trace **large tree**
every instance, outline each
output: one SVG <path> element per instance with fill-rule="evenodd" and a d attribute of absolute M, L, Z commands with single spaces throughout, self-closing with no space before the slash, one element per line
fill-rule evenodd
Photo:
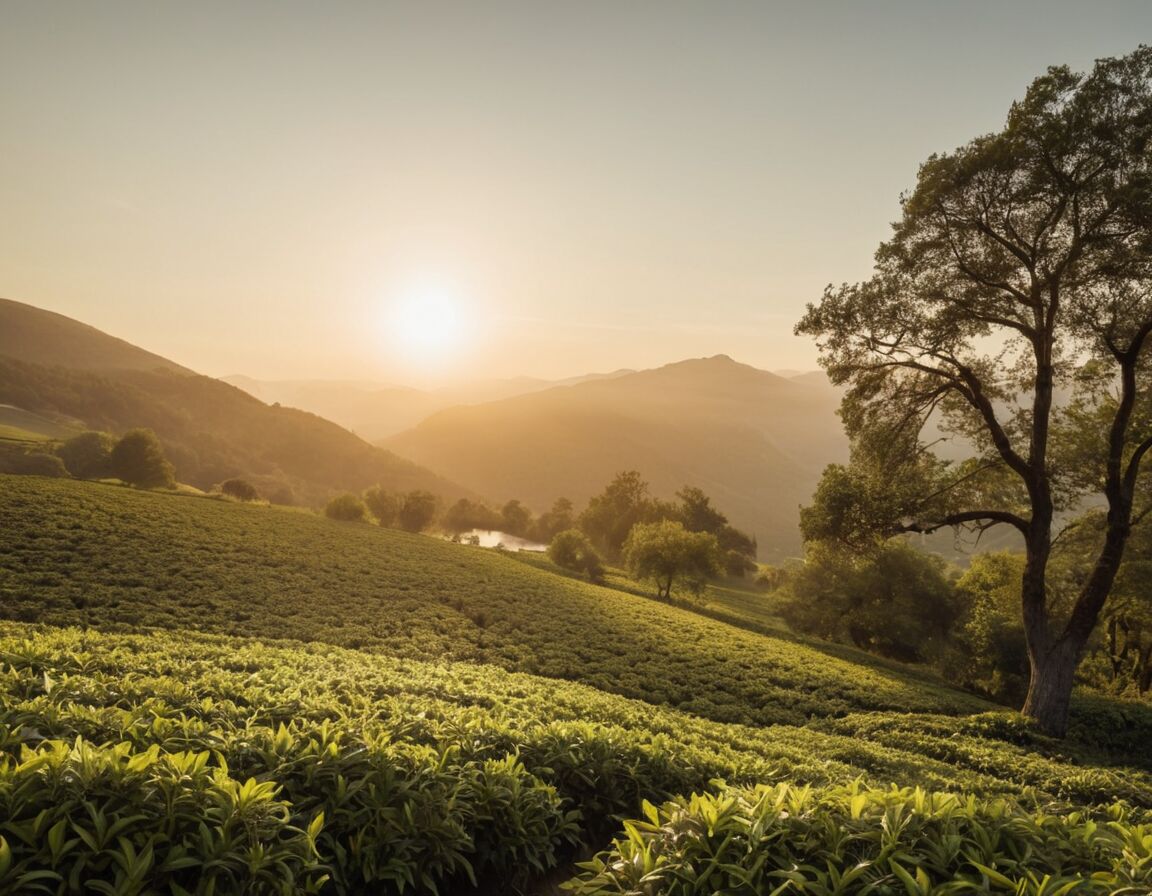
<path fill-rule="evenodd" d="M 1141 463 L 1152 444 L 1147 341 L 1152 325 L 1152 48 L 1142 47 L 1126 57 L 1100 60 L 1086 76 L 1062 67 L 1049 69 L 1010 110 L 1005 128 L 924 163 L 892 237 L 877 251 L 875 273 L 865 282 L 828 289 L 797 326 L 797 332 L 815 336 L 832 381 L 848 388 L 841 413 L 854 448 L 849 470 L 834 471 L 825 483 L 823 507 L 805 520 L 810 535 L 860 536 L 854 529 L 927 532 L 946 527 L 1010 526 L 1019 532 L 1026 550 L 1020 597 L 1031 671 L 1024 711 L 1052 733 L 1065 732 L 1075 669 L 1108 598 L 1142 494 Z M 1106 520 L 1089 571 L 1075 595 L 1055 602 L 1048 577 L 1060 521 L 1092 501 L 1105 506 Z M 941 461 L 931 447 L 939 437 L 956 436 L 971 458 L 957 465 Z"/>

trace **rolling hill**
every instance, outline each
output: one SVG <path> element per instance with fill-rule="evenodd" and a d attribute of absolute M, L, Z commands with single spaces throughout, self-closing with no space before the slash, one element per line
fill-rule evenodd
<path fill-rule="evenodd" d="M 1144 892 L 1152 876 L 1147 837 L 1152 788 L 1146 749 L 1152 718 L 1146 706 L 1081 696 L 1069 741 L 1046 739 L 1022 720 L 921 672 L 788 637 L 751 632 L 638 596 L 567 579 L 499 552 L 272 507 L 38 477 L 0 477 L 6 549 L 0 558 L 0 883 L 17 893 L 46 880 L 68 893 L 126 891 L 128 879 L 159 892 L 280 893 L 547 893 L 575 874 L 584 894 L 639 892 L 614 878 L 652 873 L 647 857 L 673 853 L 692 880 L 721 870 L 728 880 L 792 880 L 802 892 L 857 892 L 844 881 L 868 880 L 868 892 L 930 892 L 946 884 L 988 893 Z M 620 816 L 646 816 L 609 841 Z M 578 868 L 571 862 L 605 846 L 611 851 Z"/>
<path fill-rule="evenodd" d="M 838 393 L 819 382 L 793 381 L 718 355 L 472 406 L 444 409 L 412 429 L 380 443 L 486 495 L 515 497 L 540 510 L 562 495 L 581 505 L 621 470 L 639 469 L 659 497 L 669 497 L 684 484 L 700 486 L 737 526 L 757 536 L 763 559 L 776 559 L 799 551 L 798 506 L 807 501 L 825 464 L 845 458 L 846 444 L 836 412 Z"/>
<path fill-rule="evenodd" d="M 336 491 L 363 489 L 378 483 L 393 491 L 425 489 L 449 498 L 472 494 L 467 489 L 363 440 L 335 424 L 304 411 L 267 405 L 227 383 L 206 377 L 66 317 L 7 300 L 0 305 L 0 402 L 32 415 L 117 433 L 136 427 L 152 428 L 160 437 L 180 480 L 204 489 L 236 475 L 251 479 L 265 495 L 283 503 L 319 504 Z"/>

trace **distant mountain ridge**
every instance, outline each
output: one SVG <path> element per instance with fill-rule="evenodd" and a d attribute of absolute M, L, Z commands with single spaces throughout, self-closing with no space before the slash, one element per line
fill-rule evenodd
<path fill-rule="evenodd" d="M 535 392 L 493 402 L 442 410 L 408 431 L 383 441 L 385 446 L 485 494 L 515 496 L 540 510 L 561 494 L 581 505 L 621 470 L 639 469 L 658 496 L 669 497 L 684 484 L 701 487 L 738 527 L 757 535 L 764 558 L 785 556 L 799 551 L 798 506 L 808 501 L 825 464 L 846 459 L 847 445 L 835 412 L 840 397 L 834 389 L 804 377 L 799 383 L 720 355 Z"/>
<path fill-rule="evenodd" d="M 602 374 L 587 374 L 554 381 L 531 377 L 485 380 L 469 384 L 426 390 L 383 383 L 331 380 L 262 380 L 240 374 L 223 377 L 225 381 L 268 403 L 275 403 L 312 412 L 338 423 L 369 441 L 378 441 L 407 430 L 436 412 L 452 406 L 488 402 L 544 390 L 562 385 L 572 385 L 588 381 L 613 378 L 635 372 L 629 369 Z"/>
<path fill-rule="evenodd" d="M 269 406 L 229 384 L 207 377 L 69 318 L 6 299 L 0 305 L 0 403 L 54 418 L 73 418 L 90 427 L 118 433 L 134 427 L 150 427 L 160 437 L 181 481 L 204 488 L 236 476 L 251 479 L 266 496 L 288 503 L 320 504 L 337 491 L 358 491 L 378 483 L 391 491 L 429 490 L 450 500 L 474 493 L 422 467 L 368 443 L 334 423 L 302 410 Z"/>

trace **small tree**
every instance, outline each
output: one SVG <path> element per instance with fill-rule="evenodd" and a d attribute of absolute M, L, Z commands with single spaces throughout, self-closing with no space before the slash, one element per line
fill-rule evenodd
<path fill-rule="evenodd" d="M 421 532 L 428 528 L 435 517 L 437 505 L 437 500 L 435 496 L 427 491 L 418 490 L 406 494 L 397 515 L 397 520 L 401 528 L 410 532 Z"/>
<path fill-rule="evenodd" d="M 360 498 L 350 492 L 331 498 L 325 508 L 325 516 L 335 520 L 353 522 L 368 522 L 369 516 L 368 508 Z"/>
<path fill-rule="evenodd" d="M 258 490 L 251 483 L 246 480 L 238 478 L 234 478 L 223 481 L 220 486 L 220 490 L 222 494 L 240 501 L 250 502 L 259 500 L 260 496 Z"/>
<path fill-rule="evenodd" d="M 938 657 L 957 616 L 957 600 L 941 558 L 922 553 L 901 541 L 886 543 L 865 556 L 828 544 L 810 544 L 804 565 L 793 574 L 790 584 L 791 598 L 782 609 L 782 615 L 797 630 L 829 640 L 845 642 L 876 654 L 908 662 L 921 662 Z"/>
<path fill-rule="evenodd" d="M 604 492 L 592 498 L 578 520 L 579 528 L 587 534 L 596 546 L 611 558 L 618 557 L 628 534 L 637 523 L 654 520 L 655 508 L 646 483 L 637 471 L 625 471 L 617 474 Z"/>
<path fill-rule="evenodd" d="M 136 429 L 128 432 L 117 443 L 110 453 L 109 462 L 112 475 L 132 485 L 143 488 L 173 488 L 175 484 L 174 469 L 166 458 L 161 444 L 155 433 L 148 429 Z"/>
<path fill-rule="evenodd" d="M 76 478 L 87 479 L 105 478 L 111 475 L 111 454 L 116 443 L 112 436 L 104 432 L 87 431 L 65 441 L 57 448 L 56 453 L 71 474 Z"/>
<path fill-rule="evenodd" d="M 532 513 L 517 499 L 512 499 L 507 502 L 501 510 L 502 530 L 510 534 L 520 536 L 526 535 L 532 523 Z"/>
<path fill-rule="evenodd" d="M 668 520 L 652 523 L 642 523 L 633 527 L 624 544 L 623 555 L 630 573 L 638 580 L 651 579 L 656 585 L 659 596 L 667 600 L 675 583 L 686 583 L 695 590 L 699 584 L 718 573 L 720 569 L 719 545 L 714 535 L 706 533 L 688 532 L 680 522 Z"/>
<path fill-rule="evenodd" d="M 399 497 L 387 492 L 378 485 L 365 491 L 363 499 L 369 510 L 381 527 L 391 527 L 396 519 L 400 505 Z"/>
<path fill-rule="evenodd" d="M 558 534 L 574 527 L 573 503 L 568 498 L 560 497 L 553 504 L 551 509 L 538 517 L 531 531 L 532 537 L 537 541 L 544 544 L 550 544 Z"/>
<path fill-rule="evenodd" d="M 549 546 L 548 553 L 551 560 L 559 567 L 587 575 L 591 581 L 597 582 L 603 579 L 603 568 L 601 559 L 588 538 L 580 530 L 572 528 L 557 534 Z"/>

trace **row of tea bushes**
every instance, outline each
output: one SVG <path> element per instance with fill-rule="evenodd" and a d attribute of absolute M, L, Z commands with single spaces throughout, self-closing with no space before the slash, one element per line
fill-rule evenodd
<path fill-rule="evenodd" d="M 583 873 L 569 885 L 574 896 L 714 896 L 763 896 L 767 894 L 900 894 L 906 896 L 961 894 L 1012 894 L 1016 896 L 1135 896 L 1152 892 L 1152 825 L 1133 823 L 1119 807 L 1103 822 L 1076 813 L 1052 814 L 1023 809 L 1014 801 L 988 800 L 920 790 L 866 788 L 858 784 L 816 789 L 783 783 L 679 798 L 659 806 L 645 805 L 644 819 L 628 821 L 611 849 L 582 865 Z"/>

